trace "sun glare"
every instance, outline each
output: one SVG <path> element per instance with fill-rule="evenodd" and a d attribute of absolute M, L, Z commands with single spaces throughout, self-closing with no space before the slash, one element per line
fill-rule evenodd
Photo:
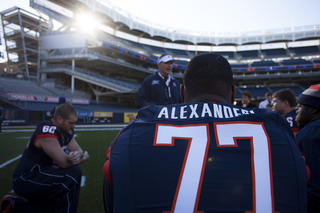
<path fill-rule="evenodd" d="M 78 14 L 76 18 L 78 22 L 79 30 L 80 30 L 87 33 L 93 33 L 95 30 L 97 25 L 97 21 L 93 16 L 89 15 L 82 14 Z"/>

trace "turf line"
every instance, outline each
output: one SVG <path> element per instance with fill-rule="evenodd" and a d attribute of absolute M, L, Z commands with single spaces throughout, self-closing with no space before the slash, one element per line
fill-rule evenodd
<path fill-rule="evenodd" d="M 0 165 L 0 169 L 14 161 L 22 157 L 22 154 L 18 156 L 17 157 L 10 160 Z"/>

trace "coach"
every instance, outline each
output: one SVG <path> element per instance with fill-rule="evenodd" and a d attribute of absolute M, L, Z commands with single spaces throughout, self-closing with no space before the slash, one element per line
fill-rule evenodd
<path fill-rule="evenodd" d="M 180 97 L 179 93 L 180 89 L 180 85 L 179 81 L 171 76 L 173 59 L 171 55 L 163 54 L 158 59 L 158 71 L 144 79 L 141 86 L 137 99 L 137 107 L 140 108 L 150 105 L 162 105 L 180 103 Z"/>

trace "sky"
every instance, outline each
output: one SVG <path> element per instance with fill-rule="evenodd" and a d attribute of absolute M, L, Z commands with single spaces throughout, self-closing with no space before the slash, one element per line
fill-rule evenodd
<path fill-rule="evenodd" d="M 175 28 L 182 29 L 199 31 L 222 32 L 236 32 L 255 31 L 282 28 L 302 26 L 320 24 L 319 14 L 320 0 L 163 0 L 159 1 L 151 0 L 109 0 L 133 15 L 138 16 L 153 22 Z M 2 0 L 0 6 L 0 12 L 14 6 L 17 6 L 35 13 L 35 10 L 29 7 L 29 0 Z"/>

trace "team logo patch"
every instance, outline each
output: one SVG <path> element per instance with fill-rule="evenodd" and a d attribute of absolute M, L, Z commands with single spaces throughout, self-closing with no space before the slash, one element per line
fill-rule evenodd
<path fill-rule="evenodd" d="M 173 86 L 176 87 L 175 81 L 174 83 L 173 81 Z"/>
<path fill-rule="evenodd" d="M 158 80 L 153 80 L 151 84 L 152 85 L 159 84 L 160 81 Z"/>

